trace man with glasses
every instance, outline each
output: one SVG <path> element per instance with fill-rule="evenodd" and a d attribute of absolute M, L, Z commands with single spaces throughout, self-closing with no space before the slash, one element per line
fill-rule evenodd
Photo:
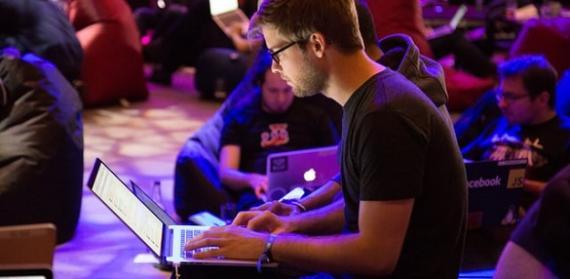
<path fill-rule="evenodd" d="M 239 259 L 256 259 L 260 262 L 273 261 L 302 270 L 331 272 L 353 276 L 373 276 L 387 278 L 457 278 L 463 247 L 466 224 L 466 180 L 461 156 L 452 132 L 434 104 L 413 84 L 401 75 L 373 61 L 366 55 L 360 34 L 353 0 L 265 0 L 254 18 L 253 25 L 258 27 L 273 55 L 272 70 L 282 76 L 294 89 L 296 95 L 302 97 L 322 92 L 344 107 L 342 141 L 340 148 L 343 200 L 313 211 L 293 216 L 280 217 L 268 211 L 240 213 L 232 226 L 212 229 L 187 243 L 186 249 L 192 250 L 205 246 L 216 246 L 220 249 L 194 254 L 198 258 L 220 257 Z"/>
<path fill-rule="evenodd" d="M 499 86 L 495 93 L 502 116 L 487 127 L 480 136 L 471 143 L 465 146 L 462 151 L 465 158 L 475 160 L 485 160 L 528 159 L 528 166 L 525 187 L 527 191 L 539 193 L 550 178 L 557 172 L 570 162 L 570 127 L 566 120 L 558 116 L 555 110 L 555 90 L 557 79 L 557 73 L 543 56 L 525 56 L 505 62 L 499 69 Z M 525 205 L 530 204 L 531 198 Z"/>

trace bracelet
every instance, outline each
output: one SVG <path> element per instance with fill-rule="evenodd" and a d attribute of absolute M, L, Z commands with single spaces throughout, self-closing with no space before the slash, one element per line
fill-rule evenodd
<path fill-rule="evenodd" d="M 262 265 L 265 263 L 269 263 L 273 260 L 272 259 L 271 251 L 273 244 L 277 237 L 278 236 L 274 234 L 270 234 L 265 244 L 264 250 L 262 254 L 259 257 L 256 264 L 257 270 L 258 273 L 262 273 Z"/>
<path fill-rule="evenodd" d="M 282 201 L 283 203 L 297 206 L 301 211 L 302 212 L 306 212 L 307 210 L 307 209 L 300 201 L 291 199 L 293 200 L 284 200 Z"/>

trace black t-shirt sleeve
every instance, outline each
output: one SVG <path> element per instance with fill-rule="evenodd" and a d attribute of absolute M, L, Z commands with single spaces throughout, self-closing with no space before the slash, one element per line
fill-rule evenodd
<path fill-rule="evenodd" d="M 243 125 L 239 123 L 238 119 L 235 114 L 231 114 L 224 118 L 224 124 L 222 128 L 221 134 L 220 145 L 220 149 L 226 145 L 241 145 L 242 141 L 239 139 L 243 139 Z"/>
<path fill-rule="evenodd" d="M 360 200 L 393 200 L 415 198 L 422 192 L 422 182 L 426 159 L 427 137 L 406 116 L 391 110 L 380 110 L 367 115 L 363 120 L 358 133 L 355 159 L 359 158 L 358 166 L 361 179 L 360 192 Z"/>

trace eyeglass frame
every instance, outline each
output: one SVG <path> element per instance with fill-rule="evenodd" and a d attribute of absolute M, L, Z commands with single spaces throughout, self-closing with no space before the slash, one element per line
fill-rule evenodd
<path fill-rule="evenodd" d="M 292 41 L 288 43 L 282 47 L 274 51 L 273 51 L 269 49 L 268 51 L 271 56 L 272 60 L 278 65 L 280 65 L 280 59 L 278 55 L 282 52 L 286 50 L 296 44 L 302 43 L 303 42 L 307 40 L 295 40 L 297 41 Z"/>
<path fill-rule="evenodd" d="M 531 96 L 527 94 L 523 95 L 514 95 L 510 94 L 504 95 L 505 92 L 502 91 L 497 89 L 496 91 L 495 89 L 495 97 L 498 102 L 502 101 L 500 100 L 504 101 L 509 104 L 515 102 L 524 98 L 531 98 Z"/>

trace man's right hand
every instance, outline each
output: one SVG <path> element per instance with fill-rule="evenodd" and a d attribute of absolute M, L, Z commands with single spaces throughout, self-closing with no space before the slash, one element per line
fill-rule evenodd
<path fill-rule="evenodd" d="M 277 215 L 282 216 L 289 216 L 296 215 L 302 213 L 301 209 L 297 206 L 296 205 L 288 204 L 277 201 L 270 201 L 272 202 L 267 202 L 257 207 L 254 207 L 250 209 L 253 211 L 269 211 Z"/>
<path fill-rule="evenodd" d="M 276 234 L 293 232 L 293 230 L 289 218 L 285 216 L 278 216 L 273 213 L 269 211 L 241 211 L 236 217 L 232 223 L 232 225 L 244 226 L 251 230 L 271 233 Z"/>
<path fill-rule="evenodd" d="M 263 198 L 266 193 L 268 189 L 268 180 L 266 176 L 254 173 L 252 173 L 248 175 L 248 183 L 255 193 L 258 198 Z"/>

